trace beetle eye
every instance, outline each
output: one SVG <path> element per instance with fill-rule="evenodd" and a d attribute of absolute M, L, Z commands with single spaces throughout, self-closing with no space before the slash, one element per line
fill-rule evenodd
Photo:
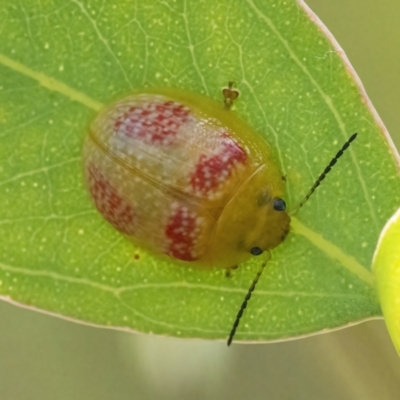
<path fill-rule="evenodd" d="M 263 253 L 263 250 L 259 247 L 252 247 L 250 251 L 252 255 L 257 256 Z"/>
<path fill-rule="evenodd" d="M 274 199 L 273 206 L 274 210 L 279 211 L 284 211 L 286 208 L 286 204 L 283 199 L 279 198 L 275 198 L 277 199 Z"/>

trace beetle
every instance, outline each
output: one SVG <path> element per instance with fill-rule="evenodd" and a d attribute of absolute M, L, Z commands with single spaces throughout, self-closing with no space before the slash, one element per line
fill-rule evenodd
<path fill-rule="evenodd" d="M 268 251 L 279 245 L 289 233 L 290 219 L 284 199 L 284 180 L 273 158 L 271 148 L 251 127 L 230 110 L 239 93 L 231 81 L 223 90 L 224 105 L 206 96 L 175 88 L 162 88 L 146 89 L 126 96 L 103 109 L 91 124 L 83 147 L 83 164 L 85 180 L 91 197 L 102 216 L 119 231 L 156 255 L 164 255 L 201 268 L 224 268 L 229 276 L 230 271 L 253 256 L 266 255 L 236 318 L 228 340 L 230 345 L 243 312 L 270 255 Z M 346 143 L 318 179 L 298 208 L 302 206 L 355 137 L 356 133 Z"/>

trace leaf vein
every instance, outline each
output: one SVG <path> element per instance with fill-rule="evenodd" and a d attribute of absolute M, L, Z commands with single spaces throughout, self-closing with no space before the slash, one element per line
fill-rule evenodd
<path fill-rule="evenodd" d="M 264 20 L 285 48 L 293 60 L 307 77 L 325 102 L 328 108 L 332 113 L 338 124 L 344 138 L 347 140 L 349 135 L 345 128 L 345 125 L 338 111 L 334 105 L 330 96 L 323 91 L 321 87 L 304 64 L 300 60 L 290 46 L 288 42 L 280 33 L 270 18 L 269 18 L 254 4 L 253 0 L 247 0 L 247 2 L 250 6 L 261 19 Z M 357 161 L 352 148 L 350 148 L 349 152 L 358 175 L 361 186 L 373 220 L 376 228 L 379 232 L 379 225 L 373 204 L 371 202 L 371 197 L 368 193 L 368 189 L 365 180 L 362 175 L 360 167 Z"/>
<path fill-rule="evenodd" d="M 104 105 L 100 103 L 81 92 L 78 91 L 70 87 L 64 83 L 48 76 L 40 72 L 35 71 L 20 63 L 0 53 L 0 64 L 1 64 L 13 70 L 31 78 L 39 82 L 40 85 L 52 91 L 58 92 L 75 101 L 79 102 L 92 110 L 99 111 Z"/>

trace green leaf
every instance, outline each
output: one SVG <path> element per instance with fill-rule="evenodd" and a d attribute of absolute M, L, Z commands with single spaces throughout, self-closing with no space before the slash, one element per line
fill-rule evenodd
<path fill-rule="evenodd" d="M 378 293 L 386 323 L 393 342 L 400 355 L 400 299 L 399 295 L 400 291 L 400 207 L 395 214 L 391 217 L 385 226 L 380 236 L 373 260 L 373 268 L 376 278 Z"/>
<path fill-rule="evenodd" d="M 221 99 L 220 88 L 232 80 L 242 90 L 235 111 L 273 146 L 276 158 L 287 181 L 287 203 L 290 210 L 295 207 L 340 147 L 353 132 L 359 132 L 358 138 L 310 199 L 292 220 L 292 231 L 284 243 L 275 250 L 243 317 L 236 340 L 272 340 L 308 334 L 381 315 L 370 266 L 375 244 L 385 222 L 398 206 L 400 195 L 399 159 L 383 126 L 372 107 L 343 53 L 321 24 L 302 2 L 269 0 L 179 2 L 137 1 L 118 2 L 118 6 L 100 1 L 3 1 L 0 7 L 2 18 L 0 33 L 0 290 L 4 299 L 88 323 L 184 337 L 226 338 L 238 309 L 259 266 L 256 258 L 239 268 L 229 280 L 221 270 L 206 271 L 195 270 L 159 260 L 138 249 L 107 224 L 95 210 L 82 183 L 81 148 L 87 126 L 101 107 L 133 89 L 166 86 L 177 87 Z"/>

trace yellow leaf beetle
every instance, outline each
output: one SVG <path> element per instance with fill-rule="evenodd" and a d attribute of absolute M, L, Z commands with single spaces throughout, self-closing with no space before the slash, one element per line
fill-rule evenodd
<path fill-rule="evenodd" d="M 202 268 L 224 268 L 228 272 L 253 256 L 257 256 L 279 245 L 289 232 L 290 217 L 285 210 L 283 178 L 273 159 L 269 145 L 252 129 L 229 109 L 239 93 L 230 83 L 223 91 L 225 106 L 208 97 L 182 90 L 169 88 L 147 89 L 122 98 L 101 111 L 89 128 L 83 149 L 84 173 L 87 187 L 96 207 L 106 220 L 122 233 L 153 253 L 166 255 Z M 236 319 L 228 341 L 228 346 L 232 340 L 241 316 L 261 273 L 261 269 L 249 290 Z M 339 152 L 308 194 L 307 199 L 339 157 Z M 341 151 L 348 147 L 350 139 Z"/>

